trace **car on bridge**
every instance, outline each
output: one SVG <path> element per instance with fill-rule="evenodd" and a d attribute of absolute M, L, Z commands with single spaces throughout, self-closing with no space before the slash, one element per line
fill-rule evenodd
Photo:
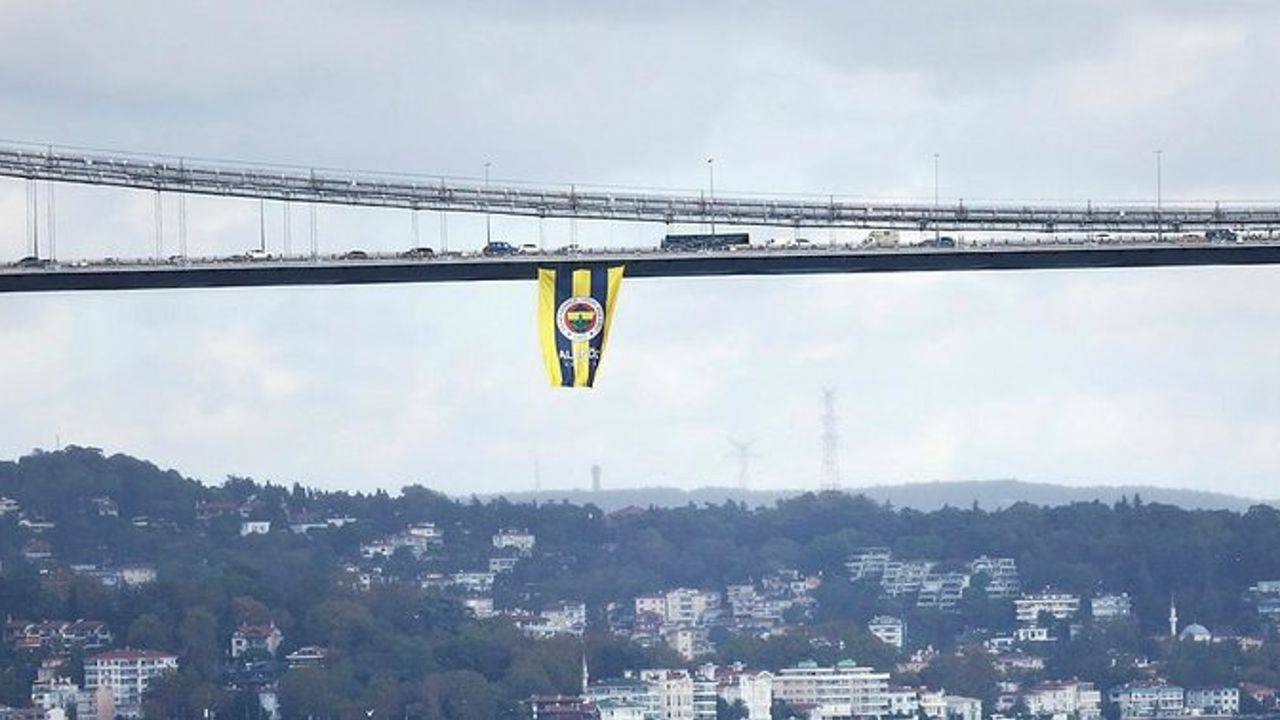
<path fill-rule="evenodd" d="M 434 258 L 436 254 L 432 248 L 428 247 L 415 247 L 399 254 L 401 258 L 414 259 L 427 259 Z"/>
<path fill-rule="evenodd" d="M 487 257 L 506 256 L 518 254 L 519 250 L 510 243 L 502 241 L 491 241 L 486 244 L 482 250 L 482 254 Z"/>
<path fill-rule="evenodd" d="M 35 257 L 37 256 L 25 256 L 13 264 L 17 267 L 26 268 L 43 268 L 48 267 L 53 264 L 50 259 Z"/>
<path fill-rule="evenodd" d="M 351 250 L 340 255 L 338 259 L 345 260 L 367 260 L 371 258 L 368 252 L 361 250 Z"/>

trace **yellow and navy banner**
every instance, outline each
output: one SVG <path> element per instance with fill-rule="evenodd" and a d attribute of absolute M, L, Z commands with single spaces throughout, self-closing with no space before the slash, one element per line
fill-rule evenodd
<path fill-rule="evenodd" d="M 550 383 L 554 386 L 573 387 L 590 387 L 594 384 L 611 325 L 625 266 L 590 265 L 540 267 L 538 271 L 539 295 L 539 334 Z"/>

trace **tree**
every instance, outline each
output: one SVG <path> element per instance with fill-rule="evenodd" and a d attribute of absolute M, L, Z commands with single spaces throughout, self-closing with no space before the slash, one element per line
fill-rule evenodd
<path fill-rule="evenodd" d="M 716 704 L 716 720 L 746 720 L 749 716 L 748 708 L 745 705 L 742 700 L 737 700 L 731 704 L 727 702 L 722 698 L 718 696 Z"/>
<path fill-rule="evenodd" d="M 145 613 L 140 615 L 130 623 L 126 635 L 126 641 L 129 646 L 137 648 L 156 649 L 170 649 L 172 645 L 172 637 L 171 626 L 154 613 Z"/>
<path fill-rule="evenodd" d="M 178 628 L 178 636 L 183 667 L 203 678 L 212 678 L 217 661 L 221 654 L 218 641 L 217 620 L 213 613 L 206 608 L 198 607 L 187 612 Z"/>

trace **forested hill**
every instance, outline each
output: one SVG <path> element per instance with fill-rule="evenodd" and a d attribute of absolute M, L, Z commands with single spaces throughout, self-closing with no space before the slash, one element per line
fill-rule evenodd
<path fill-rule="evenodd" d="M 332 650 L 334 663 L 286 672 L 279 682 L 285 717 L 321 715 L 355 718 L 376 707 L 378 717 L 470 718 L 519 717 L 520 701 L 532 694 L 573 693 L 580 686 L 583 649 L 596 678 L 676 662 L 662 646 L 645 648 L 612 631 L 606 607 L 629 608 L 637 596 L 683 586 L 723 593 L 726 587 L 780 576 L 816 578 L 812 607 L 783 620 L 795 624 L 769 641 L 725 629 L 707 659 L 773 671 L 810 658 L 828 665 L 847 653 L 884 670 L 893 666 L 893 653 L 866 634 L 865 623 L 877 614 L 903 617 L 913 647 L 954 648 L 974 632 L 1011 633 L 1015 624 L 1012 601 L 987 596 L 983 582 L 974 582 L 952 613 L 916 605 L 913 598 L 887 597 L 866 580 L 852 583 L 845 563 L 859 547 L 887 547 L 895 558 L 929 560 L 948 573 L 983 555 L 1015 560 L 1023 589 L 1077 593 L 1129 593 L 1133 611 L 1125 653 L 1150 655 L 1139 636 L 1163 633 L 1170 597 L 1176 597 L 1179 614 L 1214 630 L 1256 634 L 1266 631 L 1248 589 L 1260 581 L 1280 579 L 1280 510 L 1258 505 L 1245 511 L 1189 510 L 1151 501 L 1160 494 L 1146 490 L 1112 503 L 1080 502 L 1048 508 L 1021 502 L 999 509 L 956 497 L 951 507 L 925 512 L 842 493 L 803 494 L 757 508 L 731 502 L 604 512 L 595 504 L 458 500 L 417 485 L 392 493 L 324 492 L 234 478 L 208 486 L 132 457 L 73 447 L 0 463 L 0 617 L 102 620 L 121 644 L 179 653 L 181 671 L 152 692 L 153 717 L 196 717 L 213 696 L 220 716 L 243 717 L 236 703 L 257 699 L 222 690 L 220 664 L 232 632 L 242 623 L 272 621 L 285 633 L 283 652 L 318 644 Z M 518 616 L 561 602 L 583 603 L 588 616 L 584 638 L 535 639 L 520 633 L 510 615 L 476 620 L 462 611 L 462 595 L 435 582 L 441 577 L 485 574 L 495 556 L 494 533 L 514 528 L 536 537 L 536 546 L 507 571 L 494 574 L 488 597 L 496 610 Z M 1078 676 L 1105 687 L 1125 680 L 1110 665 L 1072 666 L 1072 658 L 1104 659 L 1108 649 L 1065 644 L 1053 663 L 1054 677 Z M 15 655 L 0 645 L 0 705 L 25 702 L 39 659 Z M 420 527 L 439 532 L 438 542 L 416 555 L 405 545 L 388 556 L 365 550 Z M 109 589 L 93 571 L 140 565 L 154 569 L 154 580 L 133 588 Z M 994 680 L 978 688 L 941 679 L 925 683 L 990 698 Z M 1278 661 L 1253 680 L 1280 685 Z M 1207 683 L 1203 673 L 1188 671 L 1173 681 Z"/>
<path fill-rule="evenodd" d="M 946 507 L 969 507 L 975 502 L 982 508 L 992 510 L 1004 508 L 1023 502 L 1044 506 L 1054 506 L 1096 501 L 1111 504 L 1136 495 L 1148 501 L 1192 509 L 1244 511 L 1257 503 L 1275 504 L 1271 501 L 1257 500 L 1223 493 L 1149 486 L 1070 486 L 1014 480 L 988 480 L 881 485 L 846 489 L 851 494 L 863 495 L 874 501 L 927 512 Z M 742 490 L 724 487 L 707 487 L 690 490 L 667 487 L 610 489 L 593 492 L 581 489 L 510 492 L 500 494 L 511 502 L 557 502 L 562 500 L 577 504 L 591 503 L 609 512 L 630 506 L 645 507 L 676 507 L 689 504 L 723 504 L 727 499 L 753 507 L 771 506 L 779 500 L 804 494 L 805 490 Z"/>

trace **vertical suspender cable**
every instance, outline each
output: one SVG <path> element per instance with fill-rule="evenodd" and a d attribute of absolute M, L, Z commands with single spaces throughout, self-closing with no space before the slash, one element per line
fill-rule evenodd
<path fill-rule="evenodd" d="M 179 253 L 181 257 L 186 258 L 188 254 L 187 239 L 187 227 L 185 194 L 179 194 L 178 199 L 178 220 L 179 226 L 178 230 L 179 236 Z"/>
<path fill-rule="evenodd" d="M 289 200 L 285 200 L 283 206 L 283 220 L 282 224 L 283 236 L 283 253 L 287 258 L 291 253 L 291 208 Z"/>
<path fill-rule="evenodd" d="M 162 258 L 163 254 L 163 214 L 162 195 L 158 188 L 155 192 L 155 201 L 154 205 L 155 211 L 155 257 L 157 260 Z"/>
<path fill-rule="evenodd" d="M 311 258 L 314 260 L 318 258 L 317 205 L 313 202 L 310 206 L 310 221 L 309 225 L 310 237 L 310 248 Z"/>
<path fill-rule="evenodd" d="M 49 260 L 56 260 L 56 220 L 55 197 L 55 185 L 52 181 L 47 184 L 47 225 L 49 256 Z"/>
<path fill-rule="evenodd" d="M 39 230 L 38 207 L 38 190 L 37 181 L 33 179 L 28 182 L 28 195 L 29 207 L 28 211 L 30 234 L 30 256 L 39 258 Z"/>

